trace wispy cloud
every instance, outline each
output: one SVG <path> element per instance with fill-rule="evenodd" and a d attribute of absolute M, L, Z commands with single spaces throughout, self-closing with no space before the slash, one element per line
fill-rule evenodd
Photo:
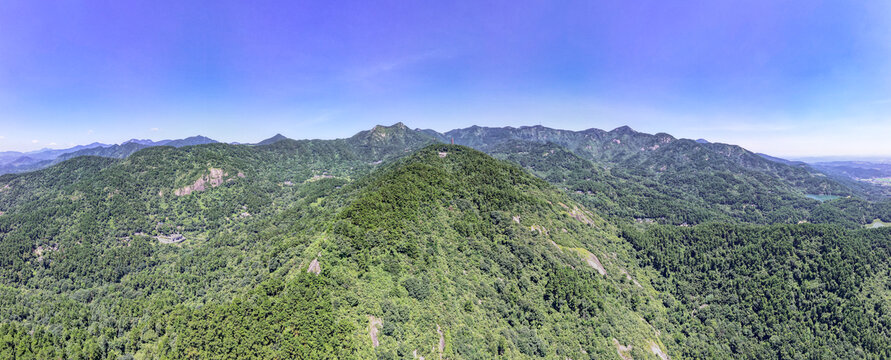
<path fill-rule="evenodd" d="M 35 144 L 39 143 L 39 141 L 35 139 L 36 140 L 31 140 L 31 143 Z"/>
<path fill-rule="evenodd" d="M 436 50 L 430 50 L 428 51 L 420 52 L 376 62 L 371 63 L 364 66 L 347 71 L 345 77 L 348 82 L 362 82 L 407 68 L 429 60 L 444 57 L 444 52 Z"/>
<path fill-rule="evenodd" d="M 90 129 L 91 130 L 87 130 L 87 134 L 93 134 L 94 132 L 94 130 Z"/>
<path fill-rule="evenodd" d="M 159 131 L 160 129 L 158 127 L 154 127 L 150 129 L 150 131 L 155 132 Z"/>

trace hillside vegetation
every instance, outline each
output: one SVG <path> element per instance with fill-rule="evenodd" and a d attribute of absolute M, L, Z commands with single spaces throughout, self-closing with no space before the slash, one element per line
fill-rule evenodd
<path fill-rule="evenodd" d="M 806 168 L 751 158 L 745 149 L 637 133 L 630 130 L 568 132 L 542 128 L 469 130 L 440 134 L 399 125 L 377 127 L 343 140 L 293 140 L 278 136 L 257 145 L 206 144 L 193 146 L 145 148 L 123 158 L 80 156 L 39 171 L 0 177 L 0 358 L 33 359 L 182 359 L 302 358 L 379 359 L 486 359 L 883 358 L 889 357 L 891 267 L 887 264 L 891 229 L 861 229 L 874 218 L 891 221 L 888 203 L 863 201 L 855 192 Z M 845 197 L 821 203 L 803 195 L 821 189 Z M 486 151 L 436 142 L 451 138 Z"/>

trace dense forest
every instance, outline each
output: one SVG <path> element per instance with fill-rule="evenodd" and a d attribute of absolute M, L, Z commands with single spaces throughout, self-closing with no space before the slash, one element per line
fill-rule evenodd
<path fill-rule="evenodd" d="M 112 157 L 78 156 L 34 172 L 0 175 L 0 358 L 31 359 L 441 358 L 456 359 L 523 358 L 579 359 L 786 358 L 886 358 L 891 356 L 891 268 L 888 263 L 891 228 L 863 228 L 874 220 L 891 221 L 891 203 L 868 196 L 809 167 L 772 161 L 734 146 L 679 140 L 666 134 L 648 135 L 625 129 L 573 132 L 543 128 L 470 128 L 444 133 L 379 126 L 343 140 L 292 140 L 279 136 L 256 145 L 208 144 L 152 147 Z M 820 202 L 807 194 L 835 194 L 838 199 Z"/>

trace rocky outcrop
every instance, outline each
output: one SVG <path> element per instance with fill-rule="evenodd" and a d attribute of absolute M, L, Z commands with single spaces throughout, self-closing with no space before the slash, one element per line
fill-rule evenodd
<path fill-rule="evenodd" d="M 376 348 L 379 346 L 378 334 L 382 325 L 382 320 L 372 315 L 369 315 L 369 335 L 372 341 L 372 346 Z"/>
<path fill-rule="evenodd" d="M 607 275 L 607 273 L 605 269 L 597 257 L 593 254 L 589 252 L 589 253 L 586 254 L 585 260 L 588 265 L 597 270 L 598 273 L 605 276 Z"/>
<path fill-rule="evenodd" d="M 312 260 L 307 271 L 309 273 L 313 273 L 317 275 L 319 275 L 321 271 L 320 266 L 320 264 L 317 257 L 316 259 Z"/>
<path fill-rule="evenodd" d="M 630 354 L 633 348 L 630 344 L 626 346 L 621 344 L 617 339 L 613 338 L 613 342 L 615 346 L 619 356 L 623 360 L 633 360 Z"/>
<path fill-rule="evenodd" d="M 174 195 L 179 196 L 183 196 L 188 195 L 194 192 L 199 192 L 203 191 L 208 187 L 216 187 L 220 185 L 224 182 L 224 177 L 229 175 L 221 169 L 213 168 L 208 168 L 209 174 L 201 177 L 192 184 L 182 188 L 177 189 L 174 191 Z M 242 175 L 244 174 L 238 173 Z"/>

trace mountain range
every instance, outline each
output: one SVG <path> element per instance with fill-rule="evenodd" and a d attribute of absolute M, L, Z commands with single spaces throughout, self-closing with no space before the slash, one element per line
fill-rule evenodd
<path fill-rule="evenodd" d="M 183 139 L 158 141 L 133 139 L 124 142 L 118 145 L 112 145 L 95 142 L 87 145 L 80 145 L 65 149 L 44 149 L 25 153 L 10 151 L 0 153 L 0 174 L 30 171 L 44 168 L 74 157 L 89 155 L 106 157 L 121 158 L 127 157 L 134 152 L 144 148 L 156 146 L 169 146 L 178 147 L 214 143 L 218 141 L 199 135 Z"/>
<path fill-rule="evenodd" d="M 543 127 L 465 128 L 442 133 L 398 124 L 372 128 L 340 140 L 295 140 L 279 135 L 255 144 L 189 143 L 134 141 L 79 150 L 55 157 L 44 169 L 0 176 L 0 358 L 35 359 L 62 358 L 93 359 L 141 358 L 492 359 L 877 358 L 891 357 L 891 226 L 891 201 L 880 191 L 884 185 L 850 180 L 848 174 L 753 153 L 738 146 L 642 133 L 630 129 L 568 131 Z"/>

